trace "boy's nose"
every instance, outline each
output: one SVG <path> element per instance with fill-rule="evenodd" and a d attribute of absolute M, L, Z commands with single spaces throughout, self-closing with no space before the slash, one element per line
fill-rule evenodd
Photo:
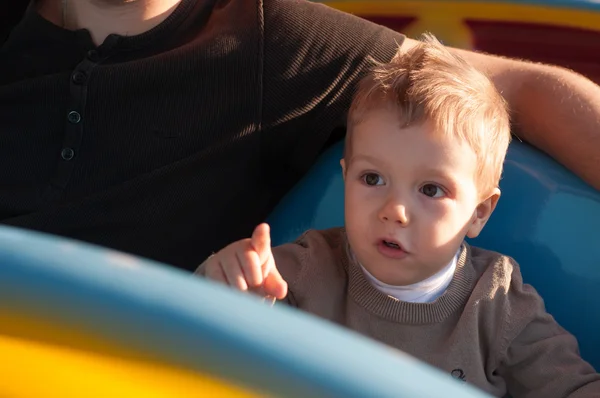
<path fill-rule="evenodd" d="M 384 205 L 380 211 L 379 217 L 382 222 L 392 222 L 400 224 L 404 226 L 408 225 L 408 217 L 407 212 L 405 206 L 397 202 L 392 201 L 388 201 L 385 206 Z"/>

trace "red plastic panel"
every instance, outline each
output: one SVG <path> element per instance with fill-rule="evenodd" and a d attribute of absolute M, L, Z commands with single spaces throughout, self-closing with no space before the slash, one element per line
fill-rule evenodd
<path fill-rule="evenodd" d="M 537 24 L 481 21 L 467 19 L 466 24 L 473 31 L 475 48 L 482 51 L 512 57 L 559 65 L 573 69 L 600 83 L 600 32 L 582 29 Z"/>

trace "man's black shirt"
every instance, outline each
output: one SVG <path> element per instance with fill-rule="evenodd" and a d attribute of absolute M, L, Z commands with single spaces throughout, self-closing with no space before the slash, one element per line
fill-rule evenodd
<path fill-rule="evenodd" d="M 249 1 L 245 0 L 213 1 L 182 0 L 172 15 L 151 31 L 132 37 L 111 35 L 97 48 L 86 30 L 68 31 L 54 25 L 30 9 L 0 49 L 0 223 L 42 231 L 107 246 L 191 270 L 209 254 L 251 233 L 252 229 L 267 216 L 275 204 L 308 169 L 332 138 L 332 131 L 343 125 L 355 82 L 369 65 L 368 55 L 385 62 L 392 57 L 404 36 L 319 4 L 282 0 Z"/>

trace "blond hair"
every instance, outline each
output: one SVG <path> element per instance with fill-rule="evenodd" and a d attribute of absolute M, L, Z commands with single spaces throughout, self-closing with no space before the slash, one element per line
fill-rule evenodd
<path fill-rule="evenodd" d="M 427 121 L 432 122 L 437 132 L 456 137 L 468 143 L 477 156 L 478 163 L 475 177 L 482 195 L 490 193 L 493 188 L 497 187 L 502 173 L 503 163 L 510 140 L 510 128 L 509 115 L 506 103 L 489 78 L 458 55 L 452 53 L 447 49 L 431 34 L 426 34 L 416 46 L 405 52 L 399 51 L 389 63 L 376 63 L 371 71 L 359 84 L 349 112 L 346 146 L 350 151 L 352 129 L 368 111 L 390 104 L 397 106 L 401 128 L 420 124 Z"/>

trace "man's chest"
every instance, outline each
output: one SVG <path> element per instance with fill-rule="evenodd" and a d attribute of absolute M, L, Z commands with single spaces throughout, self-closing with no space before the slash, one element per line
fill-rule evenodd
<path fill-rule="evenodd" d="M 231 63 L 237 61 L 235 52 L 230 58 L 212 57 L 208 59 L 192 53 L 176 56 L 110 64 L 92 64 L 85 59 L 71 70 L 0 86 L 0 157 L 2 164 L 0 181 L 7 185 L 53 184 L 59 189 L 80 194 L 128 181 L 136 177 L 193 157 L 230 156 L 231 166 L 256 163 L 260 155 L 260 92 L 259 71 L 252 67 L 231 69 Z M 244 147 L 243 151 L 228 152 L 233 147 Z M 228 69 L 236 72 L 227 74 Z"/>

